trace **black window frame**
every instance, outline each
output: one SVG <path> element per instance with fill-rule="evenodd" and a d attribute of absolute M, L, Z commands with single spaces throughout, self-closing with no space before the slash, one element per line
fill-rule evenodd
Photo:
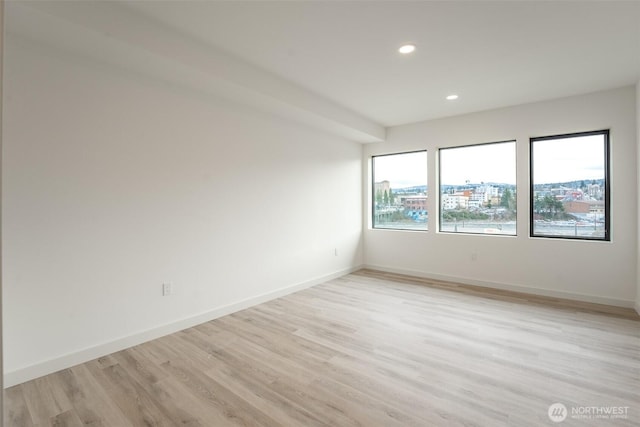
<path fill-rule="evenodd" d="M 420 149 L 418 150 L 406 151 L 373 155 L 371 157 L 371 201 L 370 205 L 371 209 L 371 228 L 375 230 L 407 231 L 414 232 L 429 232 L 428 221 L 427 221 L 425 229 L 398 228 L 384 227 L 376 227 L 375 214 L 375 158 L 382 157 L 418 153 L 425 153 L 428 161 L 428 149 Z M 427 170 L 426 190 L 428 194 L 428 164 L 424 164 Z"/>
<path fill-rule="evenodd" d="M 552 135 L 540 137 L 531 137 L 529 143 L 529 169 L 530 174 L 529 179 L 530 183 L 529 212 L 529 234 L 531 238 L 575 240 L 582 241 L 598 241 L 611 242 L 611 217 L 610 194 L 611 183 L 610 174 L 610 128 L 601 130 Z M 574 138 L 579 137 L 592 136 L 595 135 L 604 135 L 604 211 L 604 237 L 599 237 L 537 234 L 534 233 L 534 216 L 535 212 L 534 189 L 534 143 L 537 141 L 543 141 Z"/>
<path fill-rule="evenodd" d="M 516 201 L 517 199 L 517 181 L 518 161 L 517 156 L 518 146 L 517 139 L 512 139 L 490 142 L 485 142 L 438 148 L 438 160 L 437 164 L 438 180 L 438 200 L 437 204 L 438 212 L 438 233 L 447 234 L 452 234 L 490 236 L 517 237 L 518 227 L 518 217 L 517 204 L 516 207 L 516 225 L 514 234 L 469 232 L 461 232 L 442 230 L 442 215 L 443 211 L 442 202 L 442 171 L 441 154 L 442 150 L 463 148 L 501 144 L 510 143 L 514 143 L 515 155 L 514 161 L 516 168 L 516 182 L 514 186 L 516 190 Z"/>

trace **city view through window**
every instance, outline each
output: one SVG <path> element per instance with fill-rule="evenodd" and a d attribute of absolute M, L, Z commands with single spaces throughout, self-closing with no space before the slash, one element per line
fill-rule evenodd
<path fill-rule="evenodd" d="M 373 228 L 417 230 L 427 230 L 428 213 L 427 208 L 427 151 L 422 151 L 415 152 L 376 156 L 372 158 L 373 178 Z"/>
<path fill-rule="evenodd" d="M 609 131 L 597 131 L 577 134 L 532 138 L 530 142 L 530 229 L 532 237 L 553 237 L 598 240 L 609 240 L 609 219 L 608 163 Z M 516 141 L 510 141 L 439 149 L 439 232 L 454 233 L 516 235 L 517 214 L 516 163 Z M 372 157 L 373 177 L 373 227 L 387 229 L 428 230 L 427 151 L 412 152 L 376 156 Z"/>
<path fill-rule="evenodd" d="M 608 131 L 601 131 L 573 135 L 531 139 L 531 200 L 532 236 L 608 240 L 608 202 L 607 181 Z"/>
<path fill-rule="evenodd" d="M 458 233 L 491 234 L 516 235 L 516 156 L 515 141 L 506 142 L 440 149 L 440 231 Z"/>

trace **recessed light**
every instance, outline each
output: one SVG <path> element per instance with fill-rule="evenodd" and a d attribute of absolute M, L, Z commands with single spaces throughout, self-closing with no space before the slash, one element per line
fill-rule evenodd
<path fill-rule="evenodd" d="M 454 100 L 458 99 L 458 95 L 454 94 L 451 94 L 446 97 L 447 100 Z"/>
<path fill-rule="evenodd" d="M 406 44 L 408 45 L 404 45 L 399 48 L 398 51 L 403 54 L 408 54 L 414 52 L 416 48 L 416 46 L 412 44 Z"/>

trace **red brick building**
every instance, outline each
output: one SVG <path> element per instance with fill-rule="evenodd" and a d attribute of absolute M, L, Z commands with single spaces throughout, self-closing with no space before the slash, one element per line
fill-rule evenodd
<path fill-rule="evenodd" d="M 415 196 L 406 196 L 402 197 L 402 205 L 406 210 L 419 211 L 427 211 L 427 195 L 417 195 Z"/>

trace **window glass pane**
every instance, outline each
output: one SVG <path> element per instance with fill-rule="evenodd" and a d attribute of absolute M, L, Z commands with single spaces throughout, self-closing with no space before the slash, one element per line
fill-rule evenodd
<path fill-rule="evenodd" d="M 595 132 L 531 139 L 531 217 L 532 221 L 531 236 L 608 240 L 609 207 L 608 180 L 608 131 Z"/>
<path fill-rule="evenodd" d="M 427 151 L 422 151 L 415 152 L 376 156 L 372 158 L 373 174 L 373 192 L 372 199 L 373 227 L 389 229 L 426 230 L 428 217 L 427 206 Z"/>
<path fill-rule="evenodd" d="M 440 149 L 440 232 L 488 234 L 516 235 L 516 146 L 515 141 Z"/>

